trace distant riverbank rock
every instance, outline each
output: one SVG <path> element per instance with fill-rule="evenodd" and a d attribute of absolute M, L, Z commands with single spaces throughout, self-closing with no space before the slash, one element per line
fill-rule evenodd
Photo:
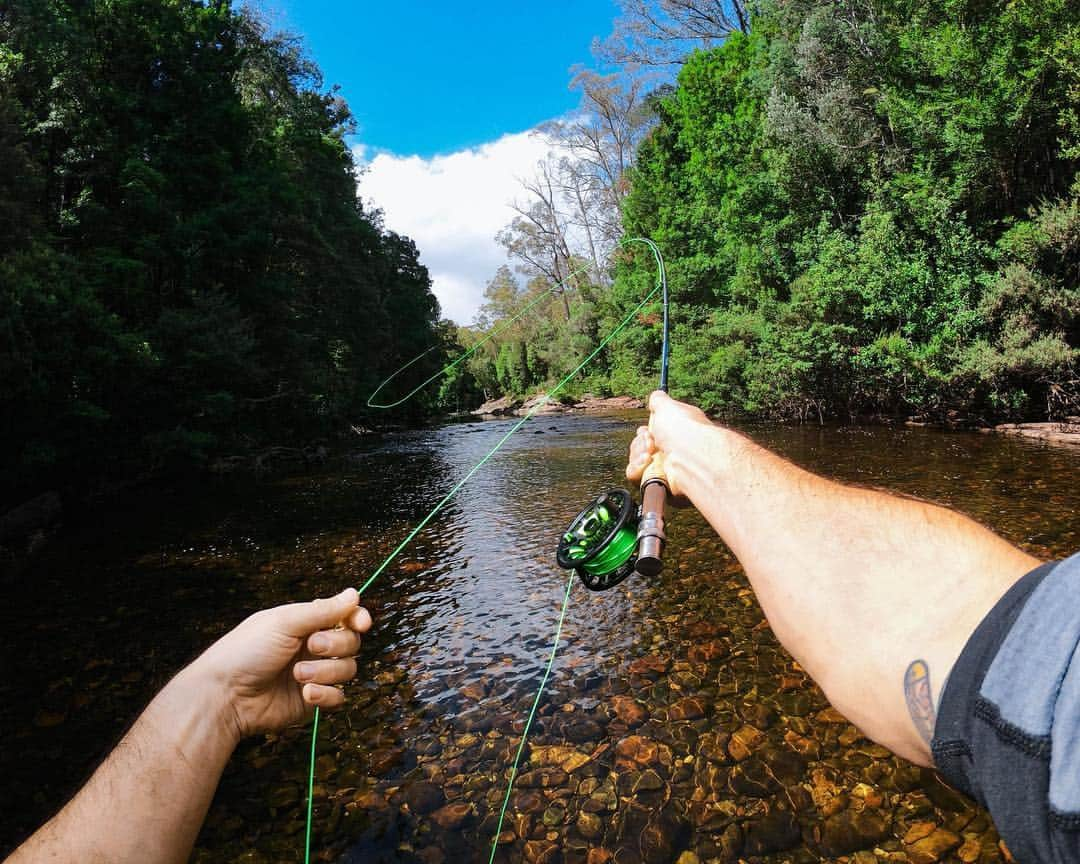
<path fill-rule="evenodd" d="M 1080 418 L 1069 417 L 1066 421 L 1058 422 L 1023 423 L 1011 424 L 999 424 L 991 429 L 979 430 L 987 433 L 991 432 L 1032 438 L 1056 444 L 1068 444 L 1080 446 Z"/>
<path fill-rule="evenodd" d="M 508 396 L 486 402 L 473 411 L 473 415 L 490 416 L 525 415 L 531 412 L 541 414 L 580 412 L 594 412 L 620 410 L 637 410 L 646 407 L 642 400 L 629 396 L 598 397 L 591 394 L 585 394 L 578 402 L 568 397 L 549 397 L 545 394 L 537 394 L 524 401 Z"/>
<path fill-rule="evenodd" d="M 531 412 L 538 413 L 560 413 L 573 407 L 573 401 L 567 397 L 558 396 L 550 397 L 546 394 L 537 394 L 529 399 L 514 412 L 519 415 L 524 415 Z"/>
<path fill-rule="evenodd" d="M 477 408 L 473 413 L 477 415 L 492 415 L 499 416 L 513 413 L 522 404 L 521 400 L 509 396 L 505 396 L 500 398 L 487 401 Z"/>
<path fill-rule="evenodd" d="M 572 407 L 578 410 L 594 411 L 607 410 L 633 410 L 645 408 L 645 403 L 635 397 L 627 396 L 597 397 L 587 394 Z"/>

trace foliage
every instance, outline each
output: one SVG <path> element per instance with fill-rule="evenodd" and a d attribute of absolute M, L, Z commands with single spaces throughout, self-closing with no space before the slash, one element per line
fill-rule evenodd
<path fill-rule="evenodd" d="M 623 215 L 626 232 L 656 238 L 668 258 L 674 299 L 673 389 L 713 410 L 797 417 L 967 413 L 984 420 L 1077 414 L 1077 209 L 1076 95 L 1080 86 L 1075 37 L 1080 25 L 1080 8 L 1068 2 L 991 4 L 778 0 L 760 5 L 748 34 L 732 33 L 721 47 L 695 53 L 684 61 L 676 90 L 658 105 L 659 124 L 640 149 Z M 615 361 L 612 376 L 630 382 L 648 378 L 649 353 L 624 350 Z M 611 292 L 626 303 L 638 288 L 637 267 L 626 267 Z"/>
<path fill-rule="evenodd" d="M 51 0 L 14 0 L 0 10 L 0 371 L 1 499 L 38 487 L 93 477 L 142 474 L 269 442 L 325 435 L 362 415 L 364 397 L 397 363 L 440 343 L 437 306 L 412 242 L 383 229 L 376 214 L 363 212 L 356 196 L 356 174 L 344 137 L 351 123 L 348 107 L 336 93 L 323 91 L 318 71 L 294 38 L 269 33 L 256 19 L 224 2 L 109 0 L 72 4 Z M 440 362 L 436 351 L 425 369 Z"/>
<path fill-rule="evenodd" d="M 1080 186 L 1076 180 L 1080 159 L 1080 6 L 1067 0 L 972 3 L 967 0 L 770 0 L 749 4 L 633 0 L 604 49 L 632 77 L 637 65 L 679 67 L 677 83 L 638 100 L 652 115 L 637 114 L 638 146 L 607 185 L 616 190 L 625 236 L 650 235 L 666 254 L 673 306 L 672 390 L 712 411 L 807 419 L 910 415 L 983 421 L 1080 415 L 1080 294 Z M 580 357 L 568 334 L 603 334 L 651 287 L 653 261 L 635 252 L 572 288 L 588 299 L 578 316 L 514 334 L 514 347 L 499 346 L 502 372 L 490 379 L 497 392 L 540 386 L 560 365 L 547 346 Z M 650 313 L 598 359 L 587 386 L 597 391 L 645 394 L 656 382 L 660 318 Z M 574 258 L 573 237 L 563 231 L 562 261 Z M 606 113 L 586 103 L 583 128 Z M 601 78 L 616 93 L 615 76 Z"/>

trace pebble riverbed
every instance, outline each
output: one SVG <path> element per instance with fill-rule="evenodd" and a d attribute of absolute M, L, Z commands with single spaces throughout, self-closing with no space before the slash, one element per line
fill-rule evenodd
<path fill-rule="evenodd" d="M 694 511 L 681 511 L 672 519 L 666 573 L 650 584 L 637 576 L 601 595 L 575 586 L 558 659 L 531 733 L 494 860 L 642 864 L 713 862 L 1001 862 L 1009 859 L 986 813 L 936 778 L 869 741 L 833 707 L 774 638 L 737 562 Z M 315 860 L 353 862 L 487 861 L 514 753 L 550 647 L 566 577 L 552 563 L 557 534 L 591 495 L 618 482 L 627 443 L 641 414 L 625 416 L 537 418 L 476 479 L 364 597 L 377 623 L 362 652 L 360 679 L 350 687 L 348 709 L 326 719 L 318 742 L 313 843 Z M 319 471 L 218 491 L 213 507 L 185 501 L 133 542 L 128 534 L 79 560 L 101 581 L 111 571 L 117 584 L 99 588 L 111 611 L 90 612 L 81 651 L 62 650 L 39 699 L 21 708 L 8 703 L 0 720 L 13 724 L 0 753 L 0 769 L 28 771 L 15 752 L 40 754 L 46 777 L 35 800 L 4 800 L 8 843 L 65 794 L 102 748 L 101 734 L 117 733 L 168 674 L 245 611 L 359 582 L 509 425 L 498 421 L 398 434 Z M 779 428 L 751 433 L 812 469 L 954 504 L 1044 558 L 1075 551 L 1080 472 L 1070 452 L 1029 442 L 921 430 Z M 302 861 L 308 730 L 298 729 L 244 743 L 226 773 L 193 856 L 195 862 Z M 64 559 L 55 559 L 42 576 L 43 591 L 62 575 Z M 8 638 L 49 639 L 48 625 L 11 633 Z M 120 632 L 137 629 L 128 654 L 115 652 Z"/>

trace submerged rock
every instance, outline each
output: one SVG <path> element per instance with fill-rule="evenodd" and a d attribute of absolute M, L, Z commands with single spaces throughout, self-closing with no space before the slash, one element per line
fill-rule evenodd
<path fill-rule="evenodd" d="M 729 824 L 719 836 L 716 842 L 719 853 L 718 858 L 724 862 L 734 861 L 740 856 L 743 846 L 743 837 L 741 827 L 737 824 Z"/>
<path fill-rule="evenodd" d="M 515 785 L 521 788 L 547 788 L 563 786 L 568 780 L 568 774 L 560 768 L 539 768 L 532 771 L 526 772 L 518 776 Z"/>
<path fill-rule="evenodd" d="M 595 813 L 583 811 L 578 816 L 576 824 L 577 829 L 583 838 L 592 841 L 597 841 L 601 838 L 604 828 L 604 823 L 600 816 Z"/>
<path fill-rule="evenodd" d="M 618 807 L 618 796 L 610 780 L 597 787 L 590 795 L 589 798 L 582 803 L 581 807 L 582 811 L 596 813 L 615 811 Z"/>
<path fill-rule="evenodd" d="M 526 792 L 520 792 L 516 795 L 513 803 L 516 810 L 522 813 L 531 814 L 539 811 L 544 806 L 544 800 L 541 795 L 537 792 L 531 790 Z"/>
<path fill-rule="evenodd" d="M 369 756 L 369 769 L 371 773 L 377 776 L 385 774 L 392 768 L 400 763 L 404 756 L 404 751 L 396 748 L 380 748 L 371 752 Z"/>
<path fill-rule="evenodd" d="M 590 719 L 584 719 L 574 722 L 565 724 L 562 731 L 567 740 L 578 744 L 597 741 L 603 736 L 603 730 L 599 723 Z"/>
<path fill-rule="evenodd" d="M 789 750 L 769 746 L 765 746 L 759 751 L 759 755 L 773 775 L 782 786 L 790 786 L 794 785 L 803 779 L 805 767 L 803 759 L 796 753 Z"/>
<path fill-rule="evenodd" d="M 459 828 L 476 813 L 473 806 L 470 802 L 452 802 L 436 810 L 431 814 L 431 818 L 442 828 L 448 830 L 455 830 Z"/>
<path fill-rule="evenodd" d="M 570 746 L 556 745 L 549 746 L 531 746 L 530 751 L 530 762 L 539 767 L 547 767 L 554 766 L 569 774 L 590 761 L 590 756 Z"/>
<path fill-rule="evenodd" d="M 769 854 L 786 850 L 798 845 L 803 839 L 798 821 L 792 813 L 784 811 L 774 811 L 749 821 L 744 828 L 744 839 L 743 854 L 752 856 Z"/>
<path fill-rule="evenodd" d="M 860 849 L 870 848 L 887 836 L 888 832 L 887 824 L 883 816 L 875 812 L 846 810 L 826 818 L 820 834 L 820 847 L 825 854 L 834 856 L 847 854 Z"/>
<path fill-rule="evenodd" d="M 687 697 L 676 702 L 669 707 L 668 712 L 668 720 L 675 721 L 694 720 L 705 716 L 705 707 L 701 700 L 695 697 Z"/>
<path fill-rule="evenodd" d="M 688 826 L 677 814 L 674 807 L 669 804 L 663 808 L 651 818 L 638 834 L 639 849 L 642 861 L 646 864 L 669 864 L 674 858 L 676 849 L 683 845 L 686 838 Z"/>
<path fill-rule="evenodd" d="M 706 663 L 724 656 L 729 652 L 726 643 L 721 640 L 712 640 L 710 641 L 693 645 L 689 648 L 687 656 L 691 663 Z"/>
<path fill-rule="evenodd" d="M 757 798 L 765 798 L 780 791 L 782 786 L 775 776 L 760 759 L 750 759 L 738 765 L 730 771 L 728 785 L 733 795 Z"/>
<path fill-rule="evenodd" d="M 529 840 L 524 845 L 523 851 L 525 860 L 532 864 L 557 864 L 561 859 L 561 850 L 556 844 L 549 840 Z"/>
<path fill-rule="evenodd" d="M 640 735 L 632 735 L 620 740 L 616 745 L 616 752 L 619 757 L 641 766 L 655 765 L 658 761 L 658 745 L 656 741 Z"/>
<path fill-rule="evenodd" d="M 544 826 L 553 827 L 563 824 L 566 818 L 566 807 L 556 801 L 544 811 L 542 819 Z"/>
<path fill-rule="evenodd" d="M 725 764 L 731 761 L 728 746 L 731 737 L 724 731 L 704 733 L 697 741 L 697 753 L 698 757 L 720 764 Z"/>
<path fill-rule="evenodd" d="M 732 734 L 728 744 L 728 752 L 735 761 L 741 761 L 747 759 L 765 739 L 764 734 L 754 726 L 744 725 Z"/>
<path fill-rule="evenodd" d="M 429 813 L 445 805 L 445 796 L 441 788 L 432 783 L 422 781 L 409 785 L 404 792 L 405 800 L 409 807 L 410 811 L 421 815 Z"/>
<path fill-rule="evenodd" d="M 656 655 L 646 655 L 631 662 L 627 670 L 630 675 L 642 677 L 651 680 L 656 680 L 668 670 L 669 662 L 666 658 Z"/>
<path fill-rule="evenodd" d="M 914 823 L 904 836 L 904 850 L 912 864 L 933 864 L 943 858 L 949 852 L 961 845 L 963 838 L 952 832 L 931 823 Z"/>
<path fill-rule="evenodd" d="M 648 717 L 648 713 L 644 707 L 632 697 L 626 696 L 614 696 L 612 700 L 611 706 L 617 718 L 631 728 L 639 727 Z"/>

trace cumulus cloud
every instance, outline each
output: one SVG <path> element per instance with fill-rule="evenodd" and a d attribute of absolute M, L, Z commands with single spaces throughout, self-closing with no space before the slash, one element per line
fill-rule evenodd
<path fill-rule="evenodd" d="M 362 198 L 383 211 L 386 227 L 412 238 L 420 249 L 420 260 L 428 269 L 444 316 L 462 324 L 471 323 L 482 302 L 484 285 L 507 260 L 503 248 L 494 240 L 496 233 L 508 224 L 515 214 L 510 206 L 515 198 L 524 198 L 519 181 L 533 175 L 537 163 L 546 155 L 550 147 L 541 137 L 525 132 L 506 135 L 478 147 L 429 158 L 381 153 L 369 157 L 362 146 L 355 149 L 357 160 L 365 169 L 358 184 Z"/>

